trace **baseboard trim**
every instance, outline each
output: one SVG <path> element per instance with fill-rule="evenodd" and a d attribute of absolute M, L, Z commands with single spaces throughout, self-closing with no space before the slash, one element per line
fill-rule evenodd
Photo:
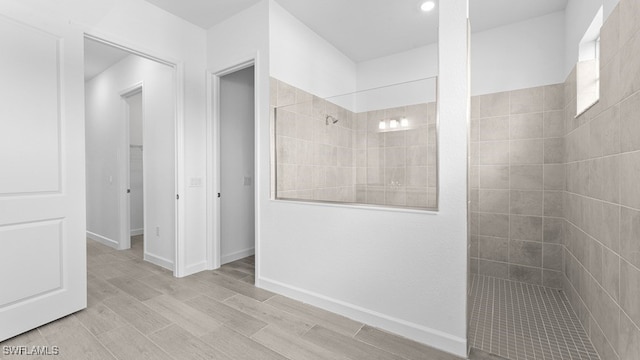
<path fill-rule="evenodd" d="M 221 255 L 220 261 L 221 265 L 235 261 L 255 254 L 255 248 L 248 248 L 250 249 L 246 249 L 229 254 L 225 255 Z"/>
<path fill-rule="evenodd" d="M 130 236 L 134 236 L 143 235 L 144 233 L 144 229 L 142 228 L 138 229 L 132 229 L 130 232 Z"/>
<path fill-rule="evenodd" d="M 145 252 L 144 255 L 144 260 L 159 266 L 167 269 L 171 271 L 174 271 L 174 266 L 173 261 Z"/>
<path fill-rule="evenodd" d="M 104 245 L 115 249 L 119 249 L 119 242 L 108 238 L 89 231 L 86 231 L 86 236 L 90 239 L 98 242 Z"/>
<path fill-rule="evenodd" d="M 180 277 L 184 277 L 206 270 L 208 270 L 208 266 L 206 261 L 205 261 L 198 263 L 187 266 L 184 269 L 184 274 Z"/>
<path fill-rule="evenodd" d="M 319 294 L 262 277 L 256 280 L 256 286 L 309 304 L 344 316 L 371 326 L 379 328 L 427 345 L 463 358 L 467 356 L 467 340 L 444 332 L 383 314 Z"/>

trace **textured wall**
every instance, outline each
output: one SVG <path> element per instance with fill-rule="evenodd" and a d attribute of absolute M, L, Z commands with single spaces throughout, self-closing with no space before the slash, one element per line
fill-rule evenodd
<path fill-rule="evenodd" d="M 562 218 L 562 192 L 564 184 L 563 153 L 564 123 L 563 119 L 564 97 L 563 85 L 559 84 L 472 97 L 471 122 L 471 171 L 470 175 L 471 199 L 471 264 L 473 273 L 558 288 L 562 286 L 562 261 L 561 240 Z"/>
<path fill-rule="evenodd" d="M 566 191 L 564 195 L 564 208 L 566 223 L 564 240 L 565 250 L 565 290 L 572 305 L 603 359 L 638 359 L 640 350 L 640 85 L 640 0 L 622 0 L 611 13 L 601 30 L 600 99 L 598 103 L 579 117 L 575 117 L 576 94 L 575 71 L 570 75 L 565 84 L 567 104 L 565 117 L 568 133 L 566 137 Z"/>
<path fill-rule="evenodd" d="M 380 110 L 356 113 L 278 80 L 272 78 L 272 89 L 276 92 L 273 100 L 277 106 L 274 120 L 276 136 L 276 177 L 275 181 L 278 198 L 327 201 L 424 208 L 436 208 L 436 188 L 437 177 L 436 156 L 436 103 L 427 103 Z M 379 121 L 400 120 L 405 117 L 409 123 L 406 128 L 379 130 Z M 339 122 L 326 121 L 327 114 Z"/>

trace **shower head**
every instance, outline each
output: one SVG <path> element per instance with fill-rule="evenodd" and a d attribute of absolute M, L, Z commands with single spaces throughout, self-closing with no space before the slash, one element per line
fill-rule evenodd
<path fill-rule="evenodd" d="M 330 123 L 334 124 L 338 122 L 340 120 L 330 115 L 327 115 L 326 118 L 326 125 L 329 125 Z"/>

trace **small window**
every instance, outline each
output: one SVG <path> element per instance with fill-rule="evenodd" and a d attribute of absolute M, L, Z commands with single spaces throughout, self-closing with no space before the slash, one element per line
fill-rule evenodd
<path fill-rule="evenodd" d="M 579 61 L 577 65 L 577 102 L 576 115 L 579 116 L 596 103 L 599 101 L 600 76 L 600 31 L 603 21 L 603 11 L 601 7 L 581 40 L 579 50 Z"/>

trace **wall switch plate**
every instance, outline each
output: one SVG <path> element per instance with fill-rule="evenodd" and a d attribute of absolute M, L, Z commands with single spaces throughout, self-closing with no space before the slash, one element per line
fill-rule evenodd
<path fill-rule="evenodd" d="M 201 187 L 203 182 L 202 178 L 198 177 L 193 177 L 195 178 L 190 178 L 189 186 L 192 187 Z"/>
<path fill-rule="evenodd" d="M 244 180 L 244 185 L 247 186 L 251 186 L 252 184 L 252 178 L 250 177 L 246 177 L 245 175 Z"/>

